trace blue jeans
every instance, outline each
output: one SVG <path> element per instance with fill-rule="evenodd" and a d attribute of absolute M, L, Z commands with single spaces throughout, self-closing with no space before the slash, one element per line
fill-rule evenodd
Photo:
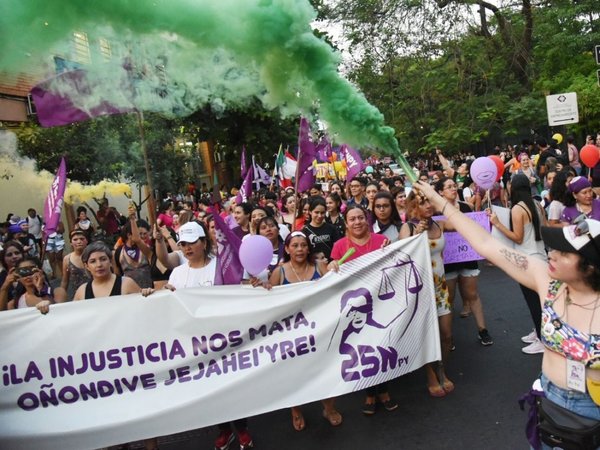
<path fill-rule="evenodd" d="M 596 405 L 588 394 L 572 390 L 563 389 L 557 386 L 550 381 L 542 374 L 540 378 L 545 395 L 550 401 L 575 413 L 585 417 L 600 421 L 600 406 Z"/>

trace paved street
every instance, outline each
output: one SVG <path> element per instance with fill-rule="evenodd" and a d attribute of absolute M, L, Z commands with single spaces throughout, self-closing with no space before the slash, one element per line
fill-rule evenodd
<path fill-rule="evenodd" d="M 378 449 L 528 449 L 524 434 L 526 413 L 520 411 L 516 400 L 528 389 L 541 367 L 541 355 L 526 355 L 521 352 L 520 337 L 533 329 L 528 311 L 517 284 L 497 269 L 481 265 L 480 292 L 483 300 L 489 330 L 495 342 L 493 346 L 483 348 L 476 339 L 476 327 L 472 318 L 462 319 L 455 313 L 454 328 L 456 350 L 452 354 L 447 372 L 456 385 L 456 390 L 445 398 L 437 399 L 429 397 L 425 385 L 425 375 L 421 370 L 393 381 L 390 385 L 390 391 L 400 404 L 400 408 L 392 413 L 380 409 L 374 417 L 366 417 L 360 412 L 364 395 L 356 394 L 344 396 L 337 401 L 338 409 L 344 416 L 344 422 L 339 428 L 332 428 L 321 416 L 320 403 L 312 403 L 303 408 L 308 427 L 300 433 L 292 429 L 289 410 L 281 410 L 250 419 L 250 429 L 257 449 L 274 450 L 327 449 L 331 450 Z M 212 449 L 217 427 L 209 427 L 163 438 L 159 441 L 161 449 Z"/>

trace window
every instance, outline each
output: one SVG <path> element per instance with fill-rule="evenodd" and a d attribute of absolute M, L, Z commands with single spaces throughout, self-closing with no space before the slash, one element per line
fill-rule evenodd
<path fill-rule="evenodd" d="M 112 51 L 110 42 L 107 39 L 103 38 L 99 38 L 99 42 L 100 50 L 102 56 L 105 61 L 109 61 L 111 59 L 112 55 Z"/>
<path fill-rule="evenodd" d="M 73 60 L 78 63 L 83 64 L 88 64 L 91 62 L 91 58 L 88 39 L 87 34 L 83 32 L 73 32 Z"/>

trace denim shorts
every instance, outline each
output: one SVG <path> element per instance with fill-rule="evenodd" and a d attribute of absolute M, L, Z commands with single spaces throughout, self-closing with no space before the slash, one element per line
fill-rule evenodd
<path fill-rule="evenodd" d="M 582 416 L 600 421 L 600 406 L 596 405 L 588 394 L 572 390 L 563 389 L 557 386 L 550 381 L 542 374 L 540 378 L 543 390 L 547 398 L 554 403 Z"/>
<path fill-rule="evenodd" d="M 460 276 L 461 277 L 476 277 L 480 275 L 480 270 L 478 269 L 474 269 L 462 268 L 462 269 L 455 271 L 446 272 L 445 274 L 446 280 L 449 280 L 454 279 Z"/>

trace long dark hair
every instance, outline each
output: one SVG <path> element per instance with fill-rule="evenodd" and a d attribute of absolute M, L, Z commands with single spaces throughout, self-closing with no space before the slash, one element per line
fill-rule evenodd
<path fill-rule="evenodd" d="M 5 255 L 8 248 L 12 247 L 16 249 L 24 256 L 24 252 L 22 244 L 19 242 L 14 240 L 10 240 L 4 243 L 2 251 L 0 251 L 0 262 L 3 267 L 7 270 L 9 270 L 9 269 L 6 264 L 5 259 Z"/>
<path fill-rule="evenodd" d="M 391 212 L 391 218 L 390 216 L 391 223 L 399 227 L 402 225 L 402 222 L 397 209 L 395 205 L 394 198 L 389 191 L 380 191 L 375 195 L 373 203 L 375 203 L 379 199 L 386 199 L 390 202 Z M 373 212 L 376 219 L 377 217 L 376 207 Z"/>
<path fill-rule="evenodd" d="M 572 196 L 568 195 L 569 194 L 566 183 L 569 175 L 570 175 L 568 171 L 563 170 L 556 173 L 555 177 L 552 182 L 549 193 L 550 199 L 558 201 L 564 204 L 567 197 L 570 197 L 574 199 Z"/>
<path fill-rule="evenodd" d="M 336 207 L 338 214 L 341 214 L 341 211 L 342 199 L 337 193 L 333 192 L 332 192 L 328 194 L 327 197 L 332 199 L 336 204 Z"/>
<path fill-rule="evenodd" d="M 523 174 L 516 174 L 511 178 L 510 195 L 512 208 L 515 208 L 518 203 L 521 202 L 525 203 L 530 212 L 535 234 L 535 241 L 541 241 L 541 235 L 539 211 L 531 194 L 531 185 L 528 177 Z M 510 225 L 510 230 L 513 231 L 512 215 L 511 214 Z"/>

